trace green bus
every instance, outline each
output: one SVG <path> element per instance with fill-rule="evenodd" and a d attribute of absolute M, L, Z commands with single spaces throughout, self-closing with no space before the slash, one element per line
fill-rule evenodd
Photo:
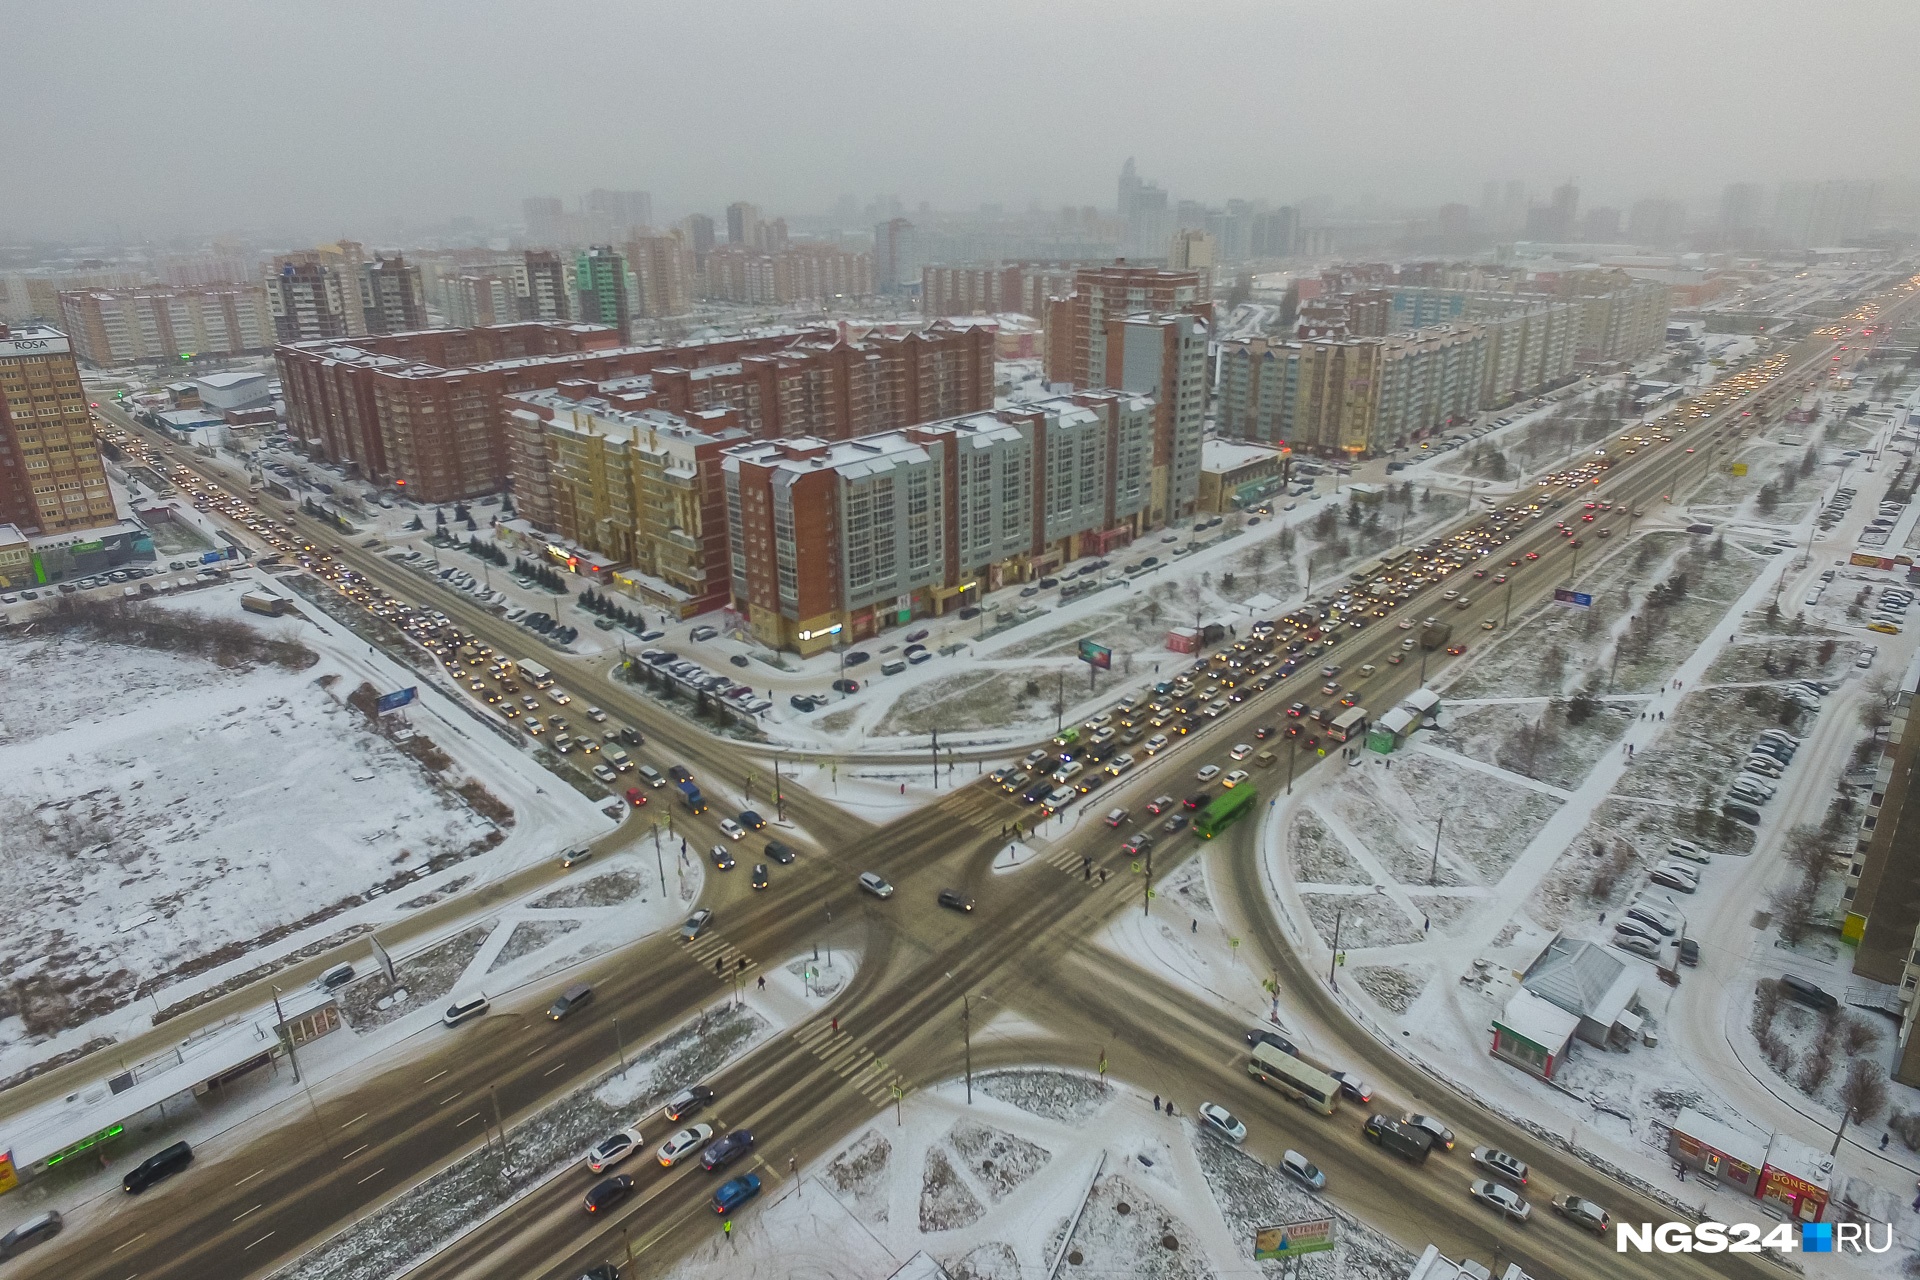
<path fill-rule="evenodd" d="M 1257 803 L 1258 792 L 1249 784 L 1242 783 L 1212 800 L 1194 821 L 1193 829 L 1202 839 L 1210 839 L 1229 824 L 1242 816 Z"/>

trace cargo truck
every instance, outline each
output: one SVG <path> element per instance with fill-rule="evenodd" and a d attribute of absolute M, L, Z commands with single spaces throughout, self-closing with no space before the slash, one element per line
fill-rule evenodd
<path fill-rule="evenodd" d="M 697 784 L 689 780 L 678 784 L 678 788 L 690 812 L 694 814 L 704 813 L 707 808 L 707 804 Z"/>
<path fill-rule="evenodd" d="M 1433 1144 L 1433 1136 L 1424 1130 L 1378 1114 L 1369 1117 L 1362 1134 L 1374 1143 L 1412 1163 L 1420 1164 L 1425 1162 Z"/>
<path fill-rule="evenodd" d="M 1450 639 L 1451 629 L 1450 624 L 1434 619 L 1428 619 L 1419 630 L 1419 646 L 1425 650 L 1433 650 L 1445 646 Z"/>

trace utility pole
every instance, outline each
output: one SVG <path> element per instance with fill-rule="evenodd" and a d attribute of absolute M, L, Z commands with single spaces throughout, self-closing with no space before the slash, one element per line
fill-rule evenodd
<path fill-rule="evenodd" d="M 1063 729 L 1064 701 L 1064 670 L 1057 673 L 1056 718 L 1056 734 L 1062 733 Z"/>
<path fill-rule="evenodd" d="M 1837 1130 L 1833 1146 L 1830 1150 L 1830 1156 L 1837 1155 L 1837 1151 L 1849 1121 L 1853 1113 L 1853 1109 L 1849 1106 L 1843 1113 L 1840 1124 Z"/>
<path fill-rule="evenodd" d="M 294 1082 L 299 1083 L 301 1079 L 293 1043 L 293 1036 L 285 1030 L 285 1021 L 279 1001 L 279 987 L 273 986 L 273 1000 L 276 1013 L 276 1032 L 284 1036 L 292 1069 Z"/>
<path fill-rule="evenodd" d="M 623 1042 L 619 1032 L 618 1020 L 617 1016 L 612 1019 L 613 1029 L 616 1039 L 616 1044 L 621 1065 L 623 1072 L 626 1067 Z"/>
<path fill-rule="evenodd" d="M 1336 913 L 1336 925 L 1334 933 L 1329 965 L 1329 982 L 1332 989 L 1337 991 L 1337 982 L 1335 971 L 1338 962 L 1339 954 L 1338 941 L 1340 933 L 1344 907 L 1339 907 Z"/>
<path fill-rule="evenodd" d="M 656 852 L 656 859 L 657 869 L 661 880 L 663 900 L 667 894 L 661 841 L 660 824 L 656 821 L 653 825 L 653 833 Z"/>
<path fill-rule="evenodd" d="M 1289 738 L 1290 748 L 1288 760 L 1288 771 L 1286 787 L 1286 794 L 1290 795 L 1293 782 L 1298 749 L 1298 738 Z"/>
<path fill-rule="evenodd" d="M 1152 867 L 1152 848 L 1150 844 L 1145 851 L 1145 874 L 1143 880 L 1143 917 L 1150 914 Z"/>
<path fill-rule="evenodd" d="M 780 765 L 779 758 L 776 754 L 774 761 L 774 797 L 776 805 L 776 820 L 784 822 L 784 797 L 780 774 Z"/>
<path fill-rule="evenodd" d="M 939 782 L 939 754 L 937 725 L 931 729 L 931 744 L 932 786 L 937 789 Z"/>
<path fill-rule="evenodd" d="M 508 1172 L 511 1160 L 509 1141 L 502 1118 L 495 1087 L 490 1084 L 488 1088 L 492 1108 L 495 1114 L 496 1126 L 501 1136 L 502 1159 L 501 1166 L 503 1175 Z"/>
<path fill-rule="evenodd" d="M 970 997 L 963 994 L 963 1034 L 965 1050 L 966 1097 L 969 1106 L 972 1101 L 970 1030 Z"/>
<path fill-rule="evenodd" d="M 1513 584 L 1512 575 L 1507 575 L 1507 580 L 1505 584 L 1505 590 L 1502 623 L 1502 630 L 1506 629 L 1510 621 L 1511 595 Z"/>
<path fill-rule="evenodd" d="M 1436 832 L 1428 883 L 1431 887 L 1436 883 L 1437 869 L 1437 861 L 1441 843 L 1441 835 L 1444 825 L 1444 813 L 1436 822 Z"/>

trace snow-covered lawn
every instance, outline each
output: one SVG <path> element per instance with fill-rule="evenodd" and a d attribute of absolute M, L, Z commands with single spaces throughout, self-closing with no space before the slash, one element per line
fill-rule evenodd
<path fill-rule="evenodd" d="M 759 1202 L 737 1215 L 731 1237 L 719 1232 L 666 1273 L 669 1279 L 827 1277 L 837 1280 L 882 1280 L 929 1257 L 956 1280 L 1017 1280 L 1021 1277 L 1126 1275 L 1174 1280 L 1251 1273 L 1280 1276 L 1280 1265 L 1252 1261 L 1254 1227 L 1332 1213 L 1339 1221 L 1336 1250 L 1306 1259 L 1297 1274 L 1312 1279 L 1398 1280 L 1412 1259 L 1393 1242 L 1286 1181 L 1260 1161 L 1182 1119 L 1168 1119 L 1132 1089 L 1049 1068 L 1007 1070 L 975 1076 L 971 1107 L 958 1080 L 912 1094 L 902 1107 L 854 1134 L 794 1183 L 775 1175 Z"/>
<path fill-rule="evenodd" d="M 325 660 L 305 670 L 236 666 L 142 648 L 53 636 L 0 639 L 0 774 L 9 780 L 0 804 L 0 893 L 13 909 L 14 925 L 0 951 L 15 994 L 0 1012 L 0 1045 L 17 1046 L 118 1007 L 182 975 L 197 973 L 498 843 L 501 834 L 443 779 L 404 754 L 342 702 L 357 683 Z"/>

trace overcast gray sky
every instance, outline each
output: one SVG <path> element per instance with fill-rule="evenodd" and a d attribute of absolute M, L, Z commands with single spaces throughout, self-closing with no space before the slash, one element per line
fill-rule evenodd
<path fill-rule="evenodd" d="M 1920 42 L 1920 0 L 1309 0 L 1034 0 L 597 3 L 580 0 L 1 0 L 0 239 L 260 227 L 356 235 L 395 216 L 425 222 L 456 214 L 513 220 L 524 194 L 578 195 L 593 186 L 649 188 L 666 215 L 751 198 L 773 213 L 824 210 L 842 192 L 965 208 L 983 201 L 1112 204 L 1117 168 L 1129 153 L 1177 198 L 1476 200 L 1483 180 L 1521 178 L 1536 190 L 1574 174 L 1589 205 L 1660 192 L 1707 199 L 1728 179 L 1904 176 L 1920 150 L 1920 100 L 1911 59 Z"/>

